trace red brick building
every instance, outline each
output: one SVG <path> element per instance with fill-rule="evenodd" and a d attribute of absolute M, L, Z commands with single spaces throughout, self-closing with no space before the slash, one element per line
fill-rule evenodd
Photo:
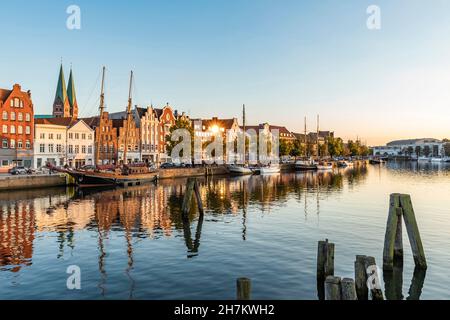
<path fill-rule="evenodd" d="M 34 110 L 30 91 L 22 91 L 20 84 L 15 84 L 11 90 L 0 88 L 0 171 L 3 172 L 16 165 L 28 167 L 32 167 L 33 153 L 34 129 Z"/>
<path fill-rule="evenodd" d="M 166 150 L 166 136 L 170 134 L 170 129 L 175 123 L 176 119 L 175 114 L 168 103 L 163 109 L 154 109 L 154 110 L 159 121 L 159 139 L 158 144 L 160 155 L 160 161 L 163 162 L 170 158 L 170 155 L 167 155 Z"/>

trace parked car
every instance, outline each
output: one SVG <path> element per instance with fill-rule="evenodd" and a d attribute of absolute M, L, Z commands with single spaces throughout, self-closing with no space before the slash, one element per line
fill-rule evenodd
<path fill-rule="evenodd" d="M 11 168 L 8 172 L 12 175 L 28 174 L 32 172 L 29 169 L 22 166 L 16 166 L 18 167 Z"/>
<path fill-rule="evenodd" d="M 172 163 L 167 162 L 160 165 L 161 170 L 162 169 L 174 168 L 176 166 Z"/>

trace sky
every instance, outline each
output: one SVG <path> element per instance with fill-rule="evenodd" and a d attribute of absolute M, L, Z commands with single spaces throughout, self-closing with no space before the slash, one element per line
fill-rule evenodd
<path fill-rule="evenodd" d="M 316 115 L 320 114 L 320 129 L 333 131 L 346 140 L 359 138 L 370 145 L 380 145 L 395 139 L 429 137 L 439 138 L 450 137 L 450 20 L 450 0 L 330 0 L 312 1 L 290 0 L 180 0 L 120 1 L 42 0 L 37 1 L 10 1 L 3 3 L 1 25 L 3 45 L 0 61 L 0 88 L 11 88 L 14 83 L 20 83 L 25 90 L 31 90 L 36 114 L 51 114 L 59 68 L 62 59 L 67 82 L 72 65 L 81 117 L 97 114 L 102 66 L 107 67 L 105 92 L 107 111 L 124 111 L 127 101 L 130 69 L 134 71 L 133 104 L 160 107 L 168 103 L 175 109 L 186 112 L 194 118 L 225 117 L 241 117 L 242 104 L 246 104 L 247 124 L 267 123 L 285 126 L 292 131 L 302 132 L 306 115 L 308 130 L 316 129 Z M 69 15 L 66 11 L 70 5 L 78 5 L 81 13 L 81 30 L 71 30 L 65 25 Z M 367 7 L 375 4 L 380 8 L 381 30 L 367 29 Z"/>

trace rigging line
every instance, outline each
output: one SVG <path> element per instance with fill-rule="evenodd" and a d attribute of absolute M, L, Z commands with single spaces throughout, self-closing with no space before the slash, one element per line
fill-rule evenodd
<path fill-rule="evenodd" d="M 91 99 L 95 89 L 98 85 L 99 79 L 100 79 L 101 71 L 100 71 L 97 76 L 97 78 L 94 84 L 91 89 L 90 93 L 87 99 L 83 105 L 82 111 L 79 113 L 84 114 L 85 109 L 84 106 L 87 106 L 90 100 Z"/>

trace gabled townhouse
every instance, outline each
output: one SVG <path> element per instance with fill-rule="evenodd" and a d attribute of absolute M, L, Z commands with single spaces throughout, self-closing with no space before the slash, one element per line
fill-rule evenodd
<path fill-rule="evenodd" d="M 148 106 L 147 108 L 144 108 L 136 106 L 133 112 L 135 121 L 140 133 L 140 145 L 141 161 L 148 163 L 159 163 L 159 131 L 160 133 L 159 121 L 155 112 L 152 106 Z"/>
<path fill-rule="evenodd" d="M 28 167 L 32 167 L 33 154 L 34 128 L 34 109 L 30 91 L 22 91 L 20 84 L 15 84 L 11 90 L 7 89 L 0 89 L 0 141 L 1 145 L 0 152 L 0 171 L 5 172 L 10 168 L 16 165 Z"/>
<path fill-rule="evenodd" d="M 118 154 L 117 129 L 113 125 L 113 120 L 109 118 L 109 113 L 104 111 L 101 117 L 97 117 L 85 118 L 83 120 L 86 124 L 94 130 L 95 146 L 95 151 L 94 162 L 98 165 L 114 165 L 118 163 Z"/>
<path fill-rule="evenodd" d="M 175 125 L 176 119 L 176 114 L 168 103 L 164 108 L 160 109 L 156 108 L 154 110 L 159 123 L 159 132 L 158 134 L 159 138 L 158 142 L 159 160 L 160 163 L 170 160 L 170 155 L 167 154 L 166 143 L 167 136 L 170 134 L 170 128 Z"/>
<path fill-rule="evenodd" d="M 36 137 L 34 155 L 34 167 L 39 168 L 44 167 L 48 162 L 56 166 L 67 166 L 75 168 L 94 164 L 94 155 L 95 149 L 94 130 L 86 124 L 83 120 L 79 120 L 71 118 L 45 118 L 41 119 L 35 119 L 35 135 Z"/>

